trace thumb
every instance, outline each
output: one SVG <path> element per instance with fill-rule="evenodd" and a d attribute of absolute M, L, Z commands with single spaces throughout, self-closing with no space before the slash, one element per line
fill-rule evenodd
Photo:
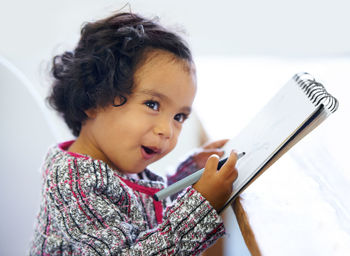
<path fill-rule="evenodd" d="M 215 154 L 212 154 L 208 159 L 205 166 L 205 170 L 204 173 L 215 173 L 217 172 L 217 168 L 219 160 L 219 156 Z"/>

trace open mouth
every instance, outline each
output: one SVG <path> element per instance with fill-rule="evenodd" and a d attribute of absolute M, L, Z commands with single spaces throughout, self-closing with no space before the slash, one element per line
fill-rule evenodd
<path fill-rule="evenodd" d="M 142 147 L 147 154 L 155 154 L 156 152 L 156 151 L 148 147 L 142 146 Z"/>
<path fill-rule="evenodd" d="M 152 157 L 160 152 L 160 150 L 154 147 L 147 147 L 142 145 L 141 148 L 142 154 L 145 159 L 149 159 L 152 158 Z"/>

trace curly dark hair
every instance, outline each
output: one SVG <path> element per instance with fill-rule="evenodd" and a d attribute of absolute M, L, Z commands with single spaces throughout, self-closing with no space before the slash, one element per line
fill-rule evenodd
<path fill-rule="evenodd" d="M 122 104 L 126 103 L 127 98 L 132 92 L 134 81 L 134 73 L 149 49 L 158 49 L 168 51 L 178 58 L 193 63 L 192 56 L 188 46 L 180 36 L 164 28 L 154 19 L 147 19 L 139 15 L 131 13 L 119 13 L 105 19 L 85 24 L 81 31 L 81 37 L 76 48 L 72 51 L 67 51 L 53 58 L 51 73 L 54 79 L 51 92 L 47 99 L 50 105 L 61 114 L 74 136 L 78 136 L 83 122 L 87 119 L 86 110 L 113 104 L 115 98 L 120 97 Z"/>

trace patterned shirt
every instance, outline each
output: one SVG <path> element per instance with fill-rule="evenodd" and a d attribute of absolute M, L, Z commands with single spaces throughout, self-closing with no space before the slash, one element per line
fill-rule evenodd
<path fill-rule="evenodd" d="M 172 204 L 167 205 L 166 201 L 160 202 L 155 201 L 152 196 L 164 187 L 163 179 L 146 169 L 140 175 L 141 179 L 134 179 L 111 168 L 105 163 L 87 156 L 65 151 L 73 142 L 66 142 L 54 147 L 49 150 L 43 166 L 43 176 L 42 201 L 32 244 L 30 250 L 30 255 L 193 255 L 199 254 L 225 233 L 221 218 L 205 198 L 190 186 Z M 179 173 L 186 172 L 183 166 L 193 166 L 188 159 L 187 164 L 182 164 L 179 169 Z"/>

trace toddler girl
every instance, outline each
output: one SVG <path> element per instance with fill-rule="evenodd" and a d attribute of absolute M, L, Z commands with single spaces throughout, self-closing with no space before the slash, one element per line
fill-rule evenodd
<path fill-rule="evenodd" d="M 148 165 L 160 159 L 174 148 L 183 123 L 190 114 L 196 91 L 196 80 L 195 67 L 189 49 L 180 37 L 165 29 L 156 22 L 131 13 L 118 13 L 106 19 L 86 24 L 82 29 L 80 41 L 73 52 L 67 52 L 54 58 L 52 72 L 55 79 L 49 101 L 62 116 L 77 139 L 57 145 L 49 151 L 43 166 L 42 202 L 30 254 L 35 255 L 197 255 L 224 234 L 224 227 L 218 212 L 232 192 L 232 184 L 237 176 L 235 165 L 237 155 L 233 152 L 225 165 L 217 172 L 218 159 L 223 153 L 219 148 L 227 141 L 218 141 L 208 145 L 203 152 L 195 154 L 180 165 L 176 174 L 171 177 L 172 182 L 183 176 L 205 166 L 205 172 L 196 184 L 188 188 L 170 204 L 154 201 L 152 196 L 164 187 L 163 179 L 147 169 Z"/>

